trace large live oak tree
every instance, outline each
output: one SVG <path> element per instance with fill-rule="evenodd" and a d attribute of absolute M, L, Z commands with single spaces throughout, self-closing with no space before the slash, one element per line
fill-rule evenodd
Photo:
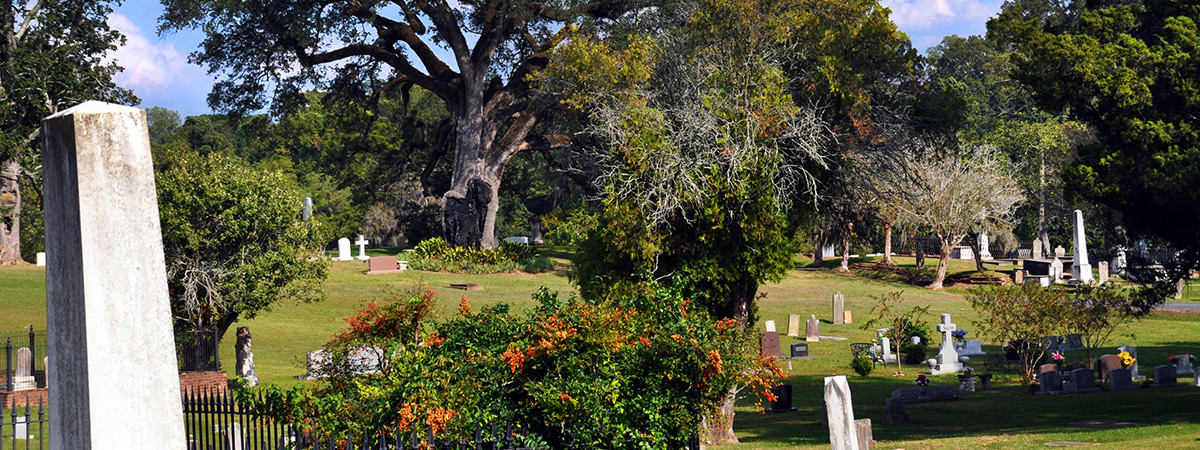
<path fill-rule="evenodd" d="M 159 31 L 199 28 L 207 34 L 201 50 L 192 55 L 193 60 L 226 75 L 209 96 L 209 104 L 218 110 L 238 112 L 260 109 L 271 103 L 279 113 L 297 101 L 301 89 L 313 87 L 377 92 L 393 88 L 406 90 L 416 84 L 443 99 L 450 116 L 426 139 L 436 157 L 453 152 L 453 169 L 450 187 L 443 197 L 443 234 L 452 245 L 489 248 L 498 245 L 495 230 L 499 188 L 504 168 L 517 152 L 562 141 L 544 137 L 534 129 L 551 103 L 534 95 L 530 76 L 545 69 L 548 52 L 572 26 L 618 17 L 629 7 L 624 1 L 562 2 L 483 0 L 452 2 L 445 0 L 389 1 L 270 0 L 260 1 L 162 0 L 166 8 Z"/>
<path fill-rule="evenodd" d="M 121 69 L 113 63 L 104 63 L 102 59 L 123 37 L 107 26 L 106 17 L 111 11 L 107 1 L 79 0 L 40 0 L 33 2 L 9 0 L 0 6 L 0 24 L 3 28 L 0 44 L 0 266 L 23 263 L 20 236 L 22 205 L 21 178 L 39 185 L 40 153 L 37 148 L 41 120 L 48 115 L 86 100 L 101 100 L 123 103 L 137 103 L 130 92 L 115 86 L 111 77 Z"/>

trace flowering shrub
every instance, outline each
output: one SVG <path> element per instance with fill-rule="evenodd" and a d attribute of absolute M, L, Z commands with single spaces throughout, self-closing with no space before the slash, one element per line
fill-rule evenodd
<path fill-rule="evenodd" d="M 510 420 L 528 425 L 546 447 L 562 447 L 567 432 L 578 446 L 605 448 L 632 446 L 650 448 L 672 447 L 700 430 L 701 417 L 717 415 L 717 406 L 734 384 L 747 386 L 762 399 L 773 400 L 770 390 L 783 375 L 777 364 L 747 352 L 746 332 L 728 320 L 714 321 L 703 310 L 670 293 L 658 292 L 624 302 L 638 307 L 592 304 L 572 299 L 564 302 L 544 289 L 535 296 L 539 306 L 523 316 L 508 313 L 506 306 L 473 310 L 465 297 L 452 317 L 437 322 L 428 320 L 424 291 L 413 298 L 398 298 L 381 305 L 371 304 L 352 319 L 350 329 L 336 336 L 329 346 L 378 345 L 387 349 L 388 370 L 370 374 L 337 372 L 311 389 L 297 388 L 287 392 L 274 389 L 260 409 L 302 423 L 312 432 L 376 430 L 473 434 L 476 424 Z"/>
<path fill-rule="evenodd" d="M 1056 351 L 1051 354 L 1053 360 L 1056 364 L 1060 364 L 1065 360 L 1065 356 L 1060 352 Z"/>

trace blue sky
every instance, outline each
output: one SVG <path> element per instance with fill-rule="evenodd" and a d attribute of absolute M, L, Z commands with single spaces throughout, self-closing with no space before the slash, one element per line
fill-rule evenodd
<path fill-rule="evenodd" d="M 161 106 L 178 111 L 182 116 L 197 115 L 211 112 L 206 103 L 206 99 L 215 79 L 205 68 L 188 63 L 188 55 L 197 50 L 204 36 L 196 31 L 178 32 L 160 36 L 157 32 L 157 20 L 163 9 L 157 0 L 128 0 L 109 16 L 109 25 L 126 35 L 127 43 L 111 55 L 125 70 L 116 77 L 117 84 L 132 90 L 142 101 L 141 107 Z M 914 46 L 921 51 L 940 42 L 943 36 L 956 34 L 965 36 L 984 33 L 986 20 L 999 10 L 1002 0 L 882 0 L 882 4 L 892 9 L 892 20 L 910 37 Z"/>

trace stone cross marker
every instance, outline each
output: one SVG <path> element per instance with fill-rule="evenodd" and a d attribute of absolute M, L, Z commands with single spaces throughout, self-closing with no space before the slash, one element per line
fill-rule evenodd
<path fill-rule="evenodd" d="M 793 337 L 799 337 L 800 315 L 796 314 L 790 314 L 789 319 L 788 330 L 787 335 Z"/>
<path fill-rule="evenodd" d="M 1074 210 L 1074 248 L 1072 270 L 1073 279 L 1085 284 L 1091 284 L 1093 280 L 1092 276 L 1091 267 L 1088 260 L 1086 248 L 1086 240 L 1082 212 L 1079 210 Z"/>
<path fill-rule="evenodd" d="M 239 377 L 246 379 L 251 387 L 256 386 L 258 382 L 258 378 L 255 373 L 254 358 L 251 340 L 252 336 L 247 327 L 238 327 L 236 333 L 237 338 L 235 351 L 236 355 L 236 361 L 235 374 Z"/>
<path fill-rule="evenodd" d="M 844 296 L 839 290 L 834 294 L 832 302 L 833 316 L 833 324 L 844 324 L 845 317 L 844 316 Z"/>
<path fill-rule="evenodd" d="M 937 358 L 938 363 L 932 370 L 933 374 L 955 373 L 961 371 L 962 367 L 959 361 L 959 356 L 953 344 L 952 332 L 957 330 L 956 325 L 951 322 L 950 314 L 941 314 L 941 323 L 937 325 L 937 330 L 943 334 L 942 342 L 940 348 Z"/>
<path fill-rule="evenodd" d="M 363 260 L 368 260 L 371 258 L 365 254 L 365 246 L 370 243 L 368 242 L 363 235 L 359 235 L 358 239 L 355 243 L 359 248 L 359 253 L 356 259 Z"/>
<path fill-rule="evenodd" d="M 353 260 L 351 253 L 350 240 L 347 238 L 340 238 L 338 241 L 338 256 L 335 260 L 342 261 L 349 261 Z"/>
<path fill-rule="evenodd" d="M 186 443 L 154 174 L 145 113 L 137 108 L 90 101 L 47 117 L 42 123 L 46 251 L 49 258 L 46 277 L 48 356 L 56 376 L 49 378 L 50 449 L 185 449 Z"/>
<path fill-rule="evenodd" d="M 819 342 L 819 322 L 815 315 L 816 314 L 812 314 L 806 322 L 806 342 Z"/>
<path fill-rule="evenodd" d="M 846 377 L 840 376 L 824 377 L 824 398 L 830 434 L 831 450 L 856 450 L 860 448 L 857 438 L 851 394 Z"/>

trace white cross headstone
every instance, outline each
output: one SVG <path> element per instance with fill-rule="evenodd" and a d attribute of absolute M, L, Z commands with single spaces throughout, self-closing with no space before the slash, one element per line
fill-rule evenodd
<path fill-rule="evenodd" d="M 943 334 L 943 337 L 937 358 L 937 365 L 932 369 L 932 374 L 939 374 L 960 372 L 962 368 L 957 351 L 954 347 L 952 333 L 957 330 L 956 325 L 951 322 L 950 314 L 941 314 L 941 323 L 937 325 L 937 330 Z"/>
<path fill-rule="evenodd" d="M 1079 210 L 1074 210 L 1074 249 L 1072 269 L 1072 273 L 1073 279 L 1085 284 L 1091 284 L 1093 279 L 1090 265 L 1087 257 L 1085 233 L 1082 212 Z"/>
<path fill-rule="evenodd" d="M 831 450 L 856 450 L 860 448 L 857 439 L 851 395 L 846 376 L 824 377 L 824 398 L 829 426 Z"/>
<path fill-rule="evenodd" d="M 349 261 L 354 260 L 351 253 L 350 240 L 347 238 L 340 238 L 338 241 L 338 256 L 335 260 L 342 261 Z"/>
<path fill-rule="evenodd" d="M 359 254 L 356 259 L 363 260 L 368 260 L 371 258 L 365 254 L 365 246 L 369 243 L 363 235 L 359 235 L 358 239 L 355 243 L 359 248 Z"/>
<path fill-rule="evenodd" d="M 46 278 L 48 357 L 56 372 L 49 379 L 49 434 L 50 449 L 91 448 L 185 449 L 186 441 L 155 178 L 145 112 L 139 108 L 89 101 L 46 118 L 42 123 L 43 174 L 46 254 L 54 260 L 47 261 Z"/>

